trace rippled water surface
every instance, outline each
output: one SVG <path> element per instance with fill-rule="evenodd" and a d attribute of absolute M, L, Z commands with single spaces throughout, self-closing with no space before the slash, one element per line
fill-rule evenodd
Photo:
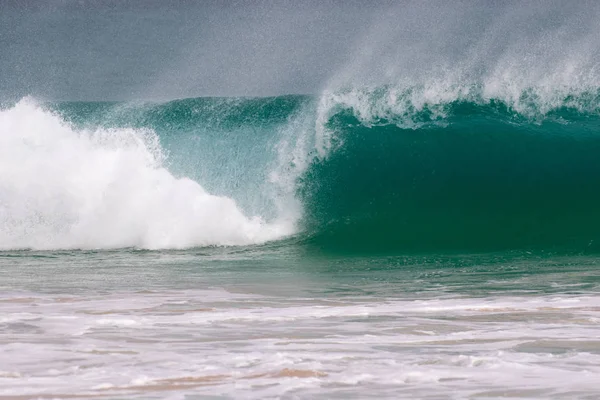
<path fill-rule="evenodd" d="M 309 257 L 269 249 L 233 252 L 221 250 L 166 252 L 117 251 L 113 252 L 16 252 L 0 254 L 2 273 L 0 297 L 0 399 L 70 398 L 371 398 L 596 398 L 600 393 L 600 298 L 598 291 L 600 280 L 595 257 L 512 254 L 355 258 Z"/>

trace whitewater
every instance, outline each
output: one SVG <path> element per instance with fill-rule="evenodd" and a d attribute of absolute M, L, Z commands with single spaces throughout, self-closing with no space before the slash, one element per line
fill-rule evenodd
<path fill-rule="evenodd" d="M 2 182 L 0 248 L 6 249 L 113 248 L 125 247 L 152 248 L 178 248 L 215 245 L 242 245 L 260 243 L 290 234 L 293 228 L 282 223 L 267 224 L 259 217 L 246 217 L 231 198 L 208 194 L 198 183 L 186 178 L 176 178 L 163 167 L 164 157 L 157 135 L 152 130 L 110 129 L 76 130 L 66 122 L 37 105 L 33 99 L 25 99 L 0 115 L 1 132 L 0 137 Z"/>

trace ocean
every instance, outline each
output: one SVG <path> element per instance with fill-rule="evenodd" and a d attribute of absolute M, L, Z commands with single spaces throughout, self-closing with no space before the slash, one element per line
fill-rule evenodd
<path fill-rule="evenodd" d="M 486 82 L 466 85 L 357 85 L 319 94 L 266 97 L 206 97 L 157 102 L 76 102 L 42 101 L 29 97 L 1 105 L 0 121 L 0 399 L 99 398 L 103 399 L 332 398 L 597 398 L 600 392 L 600 258 L 600 162 L 600 91 L 588 86 L 527 87 L 517 92 Z"/>

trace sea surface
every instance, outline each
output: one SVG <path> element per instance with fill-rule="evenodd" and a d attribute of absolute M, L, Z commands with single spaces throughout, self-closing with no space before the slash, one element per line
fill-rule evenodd
<path fill-rule="evenodd" d="M 159 102 L 51 102 L 28 97 L 1 105 L 0 121 L 0 400 L 48 399 L 411 398 L 514 398 L 597 399 L 600 389 L 600 90 L 589 85 L 524 86 L 508 90 L 507 82 L 480 82 L 458 84 L 354 85 L 309 96 L 196 98 Z"/>

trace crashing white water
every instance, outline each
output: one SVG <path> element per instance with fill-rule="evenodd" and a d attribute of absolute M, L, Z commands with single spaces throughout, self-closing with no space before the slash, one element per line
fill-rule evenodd
<path fill-rule="evenodd" d="M 150 249 L 221 245 L 245 245 L 261 243 L 291 234 L 295 229 L 290 219 L 268 223 L 259 216 L 247 217 L 231 198 L 209 194 L 194 180 L 174 177 L 163 165 L 164 157 L 157 135 L 151 130 L 111 129 L 79 130 L 52 113 L 45 110 L 32 99 L 23 99 L 13 107 L 0 111 L 0 249 L 81 249 L 133 247 Z"/>

